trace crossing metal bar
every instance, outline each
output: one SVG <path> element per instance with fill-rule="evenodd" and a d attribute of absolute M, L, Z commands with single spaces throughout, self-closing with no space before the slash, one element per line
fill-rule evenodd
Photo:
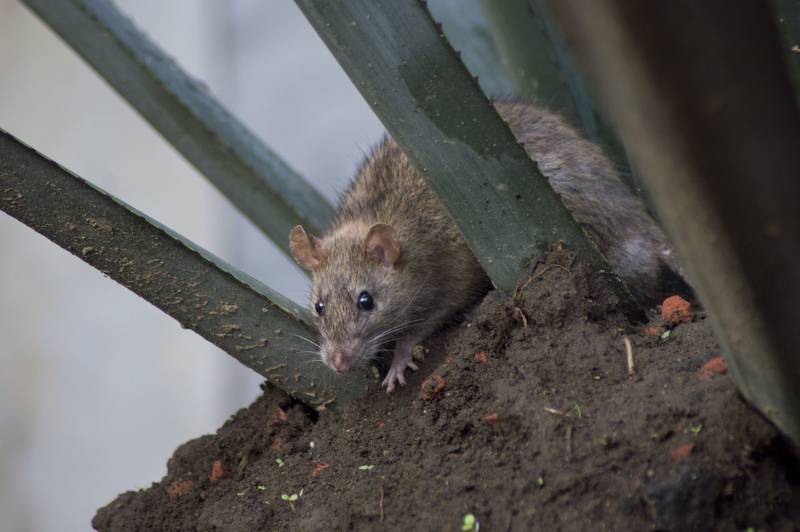
<path fill-rule="evenodd" d="M 282 296 L 82 179 L 0 130 L 0 209 L 121 284 L 174 318 L 185 328 L 192 330 L 300 400 L 317 407 L 361 397 L 370 383 L 366 375 L 357 373 L 340 376 L 321 364 L 310 343 L 300 338 L 315 339 L 307 313 Z"/>
<path fill-rule="evenodd" d="M 289 255 L 288 236 L 292 227 L 300 223 L 318 235 L 334 217 L 334 210 L 321 194 L 260 141 L 217 102 L 207 89 L 191 78 L 108 0 L 22 0 L 120 94 L 148 122 L 285 253 Z"/>

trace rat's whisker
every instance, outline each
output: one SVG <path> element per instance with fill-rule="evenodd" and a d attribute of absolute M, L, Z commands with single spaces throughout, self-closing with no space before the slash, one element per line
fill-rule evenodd
<path fill-rule="evenodd" d="M 406 311 L 416 299 L 430 278 L 432 271 L 429 271 L 424 280 L 421 282 L 414 295 L 399 314 L 403 315 Z"/>
<path fill-rule="evenodd" d="M 292 334 L 292 336 L 305 341 L 317 347 L 318 348 L 320 348 L 320 344 L 317 343 L 310 339 L 300 335 L 294 334 Z"/>
<path fill-rule="evenodd" d="M 399 331 L 405 330 L 414 326 L 420 323 L 425 320 L 420 319 L 416 319 L 401 323 L 395 326 L 389 328 L 383 331 L 369 340 L 372 342 L 376 342 L 381 341 L 382 344 L 384 338 Z"/>

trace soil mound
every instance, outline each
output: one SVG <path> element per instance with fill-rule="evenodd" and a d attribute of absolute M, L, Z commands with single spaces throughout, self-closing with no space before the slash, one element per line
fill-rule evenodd
<path fill-rule="evenodd" d="M 800 522 L 800 469 L 794 453 L 776 430 L 741 399 L 727 374 L 709 323 L 695 308 L 692 322 L 671 325 L 657 320 L 645 325 L 628 323 L 604 280 L 560 250 L 535 267 L 512 301 L 492 292 L 465 322 L 430 340 L 419 372 L 412 375 L 408 386 L 389 396 L 378 389 L 362 402 L 316 414 L 268 385 L 253 405 L 236 413 L 215 435 L 202 436 L 179 447 L 168 463 L 166 476 L 146 490 L 125 493 L 97 512 L 92 525 L 100 531 L 169 530 L 194 531 L 310 530 L 461 530 L 466 514 L 473 514 L 482 530 L 748 530 L 791 530 Z M 630 341 L 634 371 L 630 374 L 625 337 Z"/>

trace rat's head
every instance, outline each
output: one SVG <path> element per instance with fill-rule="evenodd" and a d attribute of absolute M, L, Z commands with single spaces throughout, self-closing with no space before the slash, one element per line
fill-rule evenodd
<path fill-rule="evenodd" d="M 311 312 L 320 334 L 320 351 L 323 361 L 337 372 L 342 373 L 364 364 L 380 350 L 381 346 L 390 340 L 395 326 L 402 326 L 409 319 L 403 315 L 408 311 L 399 294 L 403 292 L 403 282 L 400 246 L 394 228 L 385 224 L 368 225 L 359 222 L 342 225 L 322 240 L 308 235 L 301 226 L 296 226 L 290 233 L 290 247 L 295 260 L 312 272 Z"/>

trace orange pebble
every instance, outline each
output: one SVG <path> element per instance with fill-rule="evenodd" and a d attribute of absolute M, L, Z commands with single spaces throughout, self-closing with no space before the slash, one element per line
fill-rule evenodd
<path fill-rule="evenodd" d="M 489 361 L 488 355 L 483 351 L 479 351 L 475 353 L 474 358 L 475 361 L 481 364 L 487 364 Z"/>
<path fill-rule="evenodd" d="M 483 422 L 487 423 L 488 425 L 493 426 L 497 424 L 500 420 L 500 416 L 497 413 L 493 412 L 483 417 Z"/>
<path fill-rule="evenodd" d="M 717 374 L 722 375 L 727 373 L 727 365 L 725 359 L 721 356 L 717 356 L 708 361 L 699 371 L 699 375 L 700 379 L 706 381 L 710 379 L 712 375 Z"/>
<path fill-rule="evenodd" d="M 322 471 L 323 471 L 331 466 L 330 465 L 326 463 L 320 463 L 315 466 L 315 467 L 311 474 L 312 477 L 316 477 L 320 475 Z"/>
<path fill-rule="evenodd" d="M 227 477 L 228 473 L 220 460 L 215 460 L 212 464 L 211 472 L 208 479 L 212 482 L 215 482 Z"/>
<path fill-rule="evenodd" d="M 661 316 L 664 320 L 674 324 L 689 322 L 693 319 L 693 312 L 691 309 L 691 304 L 679 296 L 675 295 L 665 299 L 662 305 Z"/>
<path fill-rule="evenodd" d="M 424 400 L 429 400 L 437 398 L 438 396 L 442 394 L 446 387 L 446 383 L 445 379 L 438 375 L 425 379 L 421 385 L 421 398 Z"/>
<path fill-rule="evenodd" d="M 695 443 L 688 443 L 675 448 L 670 451 L 670 457 L 675 461 L 679 461 L 683 460 L 687 458 L 692 454 L 695 447 Z"/>
<path fill-rule="evenodd" d="M 193 480 L 185 480 L 183 481 L 175 481 L 171 484 L 167 490 L 168 495 L 171 500 L 174 500 L 178 497 L 186 494 L 190 492 L 193 488 Z"/>
<path fill-rule="evenodd" d="M 284 410 L 278 407 L 273 413 L 270 417 L 267 423 L 267 427 L 271 427 L 285 423 L 288 419 L 288 416 Z"/>

